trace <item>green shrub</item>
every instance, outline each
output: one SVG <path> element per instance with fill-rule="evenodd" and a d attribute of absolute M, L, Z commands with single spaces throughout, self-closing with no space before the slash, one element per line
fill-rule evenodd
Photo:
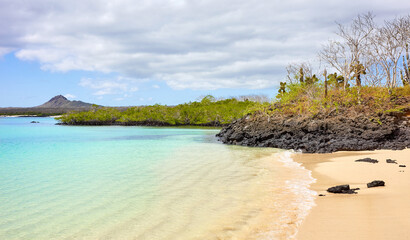
<path fill-rule="evenodd" d="M 240 101 L 234 98 L 217 101 L 213 96 L 208 95 L 199 102 L 193 102 L 182 104 L 176 106 L 156 105 L 149 106 L 131 107 L 121 112 L 114 108 L 102 107 L 104 108 L 94 108 L 90 111 L 86 112 L 74 112 L 66 114 L 59 118 L 60 121 L 67 124 L 88 124 L 97 122 L 100 123 L 123 123 L 156 122 L 165 123 L 169 125 L 215 125 L 226 124 L 242 117 L 247 114 L 255 111 L 264 104 L 246 100 Z"/>

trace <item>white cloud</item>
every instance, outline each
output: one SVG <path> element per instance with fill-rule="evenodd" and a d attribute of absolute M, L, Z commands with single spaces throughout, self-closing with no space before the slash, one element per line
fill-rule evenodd
<path fill-rule="evenodd" d="M 161 88 L 160 87 L 160 86 L 156 84 L 155 84 L 151 86 L 154 88 L 157 89 Z"/>
<path fill-rule="evenodd" d="M 115 79 L 106 79 L 102 80 L 98 79 L 85 78 L 81 79 L 79 85 L 83 87 L 89 88 L 95 90 L 94 95 L 100 96 L 105 95 L 122 94 L 127 92 L 131 93 L 132 92 L 138 91 L 138 87 L 132 86 L 136 82 L 132 79 L 120 77 L 119 77 Z M 124 96 L 129 96 L 126 94 L 124 94 Z"/>
<path fill-rule="evenodd" d="M 74 99 L 77 97 L 75 95 L 71 94 L 67 93 L 69 94 L 66 94 L 63 96 L 69 99 Z"/>
<path fill-rule="evenodd" d="M 0 57 L 12 51 L 12 49 L 11 48 L 1 47 L 0 45 Z"/>
<path fill-rule="evenodd" d="M 392 0 L 388 2 L 380 0 L 348 1 L 344 0 L 326 1 L 321 0 L 261 1 L 230 0 L 224 1 L 209 0 L 205 1 L 163 0 L 121 0 L 108 2 L 101 0 L 67 0 L 61 1 L 39 0 L 35 1 L 15 0 L 1 0 L 0 5 L 0 56 L 14 50 L 17 57 L 23 60 L 38 61 L 44 70 L 57 71 L 85 70 L 112 73 L 128 77 L 111 80 L 84 80 L 83 85 L 96 90 L 95 95 L 101 95 L 130 91 L 128 78 L 161 81 L 176 89 L 263 88 L 273 86 L 284 79 L 285 67 L 288 63 L 314 57 L 321 44 L 331 38 L 336 28 L 334 21 L 344 23 L 350 21 L 356 14 L 372 11 L 381 19 L 410 13 L 410 2 L 403 0 Z"/>

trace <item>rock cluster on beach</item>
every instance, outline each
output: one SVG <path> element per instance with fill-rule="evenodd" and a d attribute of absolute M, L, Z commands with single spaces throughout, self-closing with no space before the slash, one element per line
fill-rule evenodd
<path fill-rule="evenodd" d="M 364 114 L 353 116 L 346 116 L 338 114 L 323 116 L 308 117 L 276 116 L 269 116 L 261 114 L 255 114 L 240 119 L 224 127 L 217 136 L 224 143 L 238 145 L 258 147 L 268 147 L 299 150 L 309 153 L 325 153 L 339 151 L 387 149 L 399 150 L 410 146 L 410 121 L 406 118 L 401 118 L 391 115 L 370 116 Z"/>
<path fill-rule="evenodd" d="M 357 194 L 357 191 L 361 189 L 359 188 L 350 188 L 350 185 L 346 184 L 344 185 L 340 185 L 331 187 L 327 189 L 327 192 L 331 193 L 340 194 Z M 385 186 L 385 182 L 381 180 L 375 180 L 367 184 L 367 187 L 370 188 L 382 186 Z M 320 194 L 323 196 L 326 196 L 322 194 Z"/>
<path fill-rule="evenodd" d="M 327 189 L 327 192 L 333 193 L 350 194 L 357 194 L 356 190 L 361 190 L 358 188 L 350 189 L 350 185 L 346 184 L 344 185 L 340 185 L 331 187 Z M 374 181 L 367 183 L 367 188 L 371 188 L 385 186 L 385 182 L 382 180 L 374 180 Z M 375 164 L 380 162 L 376 159 L 368 158 L 365 158 L 361 159 L 355 160 L 355 162 L 360 162 L 371 163 Z M 398 164 L 396 160 L 390 159 L 386 159 L 386 163 L 394 164 Z M 399 165 L 399 167 L 405 167 L 405 165 Z M 321 194 L 318 196 L 326 196 L 322 194 Z"/>

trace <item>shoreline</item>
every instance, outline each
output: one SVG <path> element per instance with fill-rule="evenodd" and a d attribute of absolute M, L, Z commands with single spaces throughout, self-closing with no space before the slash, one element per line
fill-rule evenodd
<path fill-rule="evenodd" d="M 326 196 L 317 196 L 315 200 L 316 205 L 310 211 L 299 228 L 296 238 L 300 240 L 323 239 L 406 239 L 410 232 L 410 170 L 406 170 L 410 167 L 410 149 L 402 150 L 383 150 L 348 152 L 339 152 L 324 154 L 296 154 L 292 155 L 293 160 L 309 170 L 316 182 L 310 185 L 310 189 Z M 327 188 L 348 183 L 351 188 L 360 188 L 357 194 L 334 194 L 326 192 Z M 386 187 L 367 188 L 366 184 L 374 180 L 382 180 L 386 182 Z M 354 161 L 367 157 L 379 160 L 376 164 Z M 397 160 L 398 164 L 386 163 L 386 159 Z M 400 163 L 407 167 L 399 167 Z"/>

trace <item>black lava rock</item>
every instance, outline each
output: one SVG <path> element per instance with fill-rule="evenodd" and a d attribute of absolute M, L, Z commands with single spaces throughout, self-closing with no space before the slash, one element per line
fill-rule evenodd
<path fill-rule="evenodd" d="M 397 164 L 397 160 L 387 159 L 386 158 L 386 163 L 390 163 Z"/>
<path fill-rule="evenodd" d="M 349 185 L 340 185 L 332 187 L 331 187 L 326 190 L 331 193 L 335 193 L 352 194 L 357 194 L 356 190 L 359 190 L 359 188 L 352 189 L 351 190 Z"/>
<path fill-rule="evenodd" d="M 361 159 L 355 160 L 355 162 L 363 162 L 374 163 L 372 164 L 377 163 L 379 162 L 379 161 L 375 159 L 368 158 L 365 158 Z"/>
<path fill-rule="evenodd" d="M 257 147 L 266 147 L 299 150 L 306 153 L 326 153 L 338 151 L 356 151 L 382 149 L 391 149 L 398 150 L 406 148 L 410 148 L 410 124 L 403 120 L 391 115 L 382 115 L 372 116 L 364 114 L 350 115 L 336 114 L 326 115 L 326 114 L 307 117 L 308 116 L 294 116 L 278 115 L 270 116 L 262 113 L 247 116 L 223 127 L 217 135 L 222 142 L 227 144 Z M 372 121 L 373 117 L 379 119 L 379 122 Z"/>
<path fill-rule="evenodd" d="M 406 165 L 399 165 L 399 167 L 406 167 Z"/>
<path fill-rule="evenodd" d="M 385 182 L 381 180 L 377 180 L 373 181 L 369 183 L 367 183 L 367 187 L 369 188 L 381 186 L 385 186 Z"/>

